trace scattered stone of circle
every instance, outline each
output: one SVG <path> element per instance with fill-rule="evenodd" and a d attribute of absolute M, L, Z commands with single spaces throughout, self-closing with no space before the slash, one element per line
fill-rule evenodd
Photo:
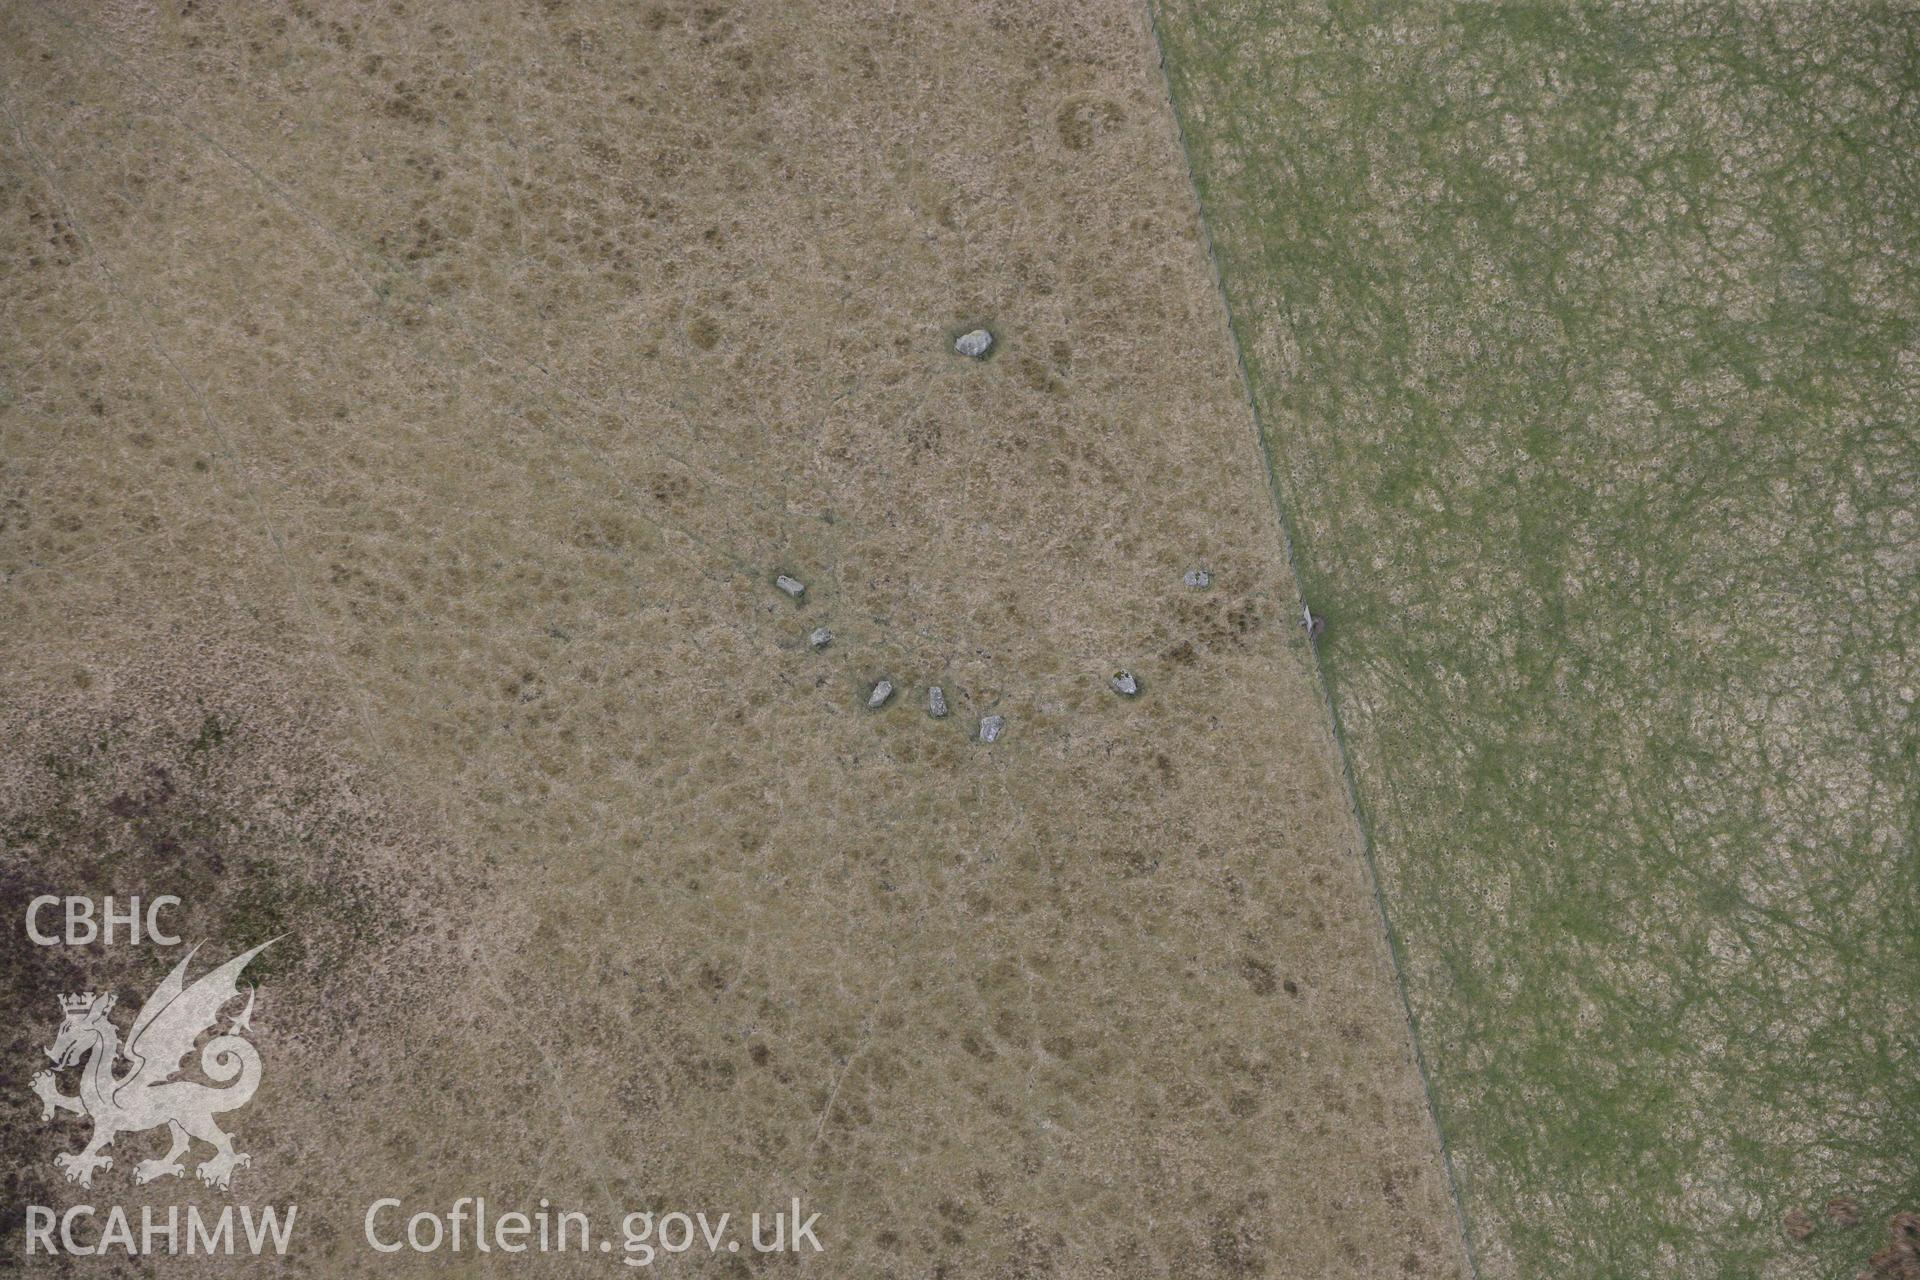
<path fill-rule="evenodd" d="M 1326 624 L 1324 617 L 1315 613 L 1309 607 L 1303 611 L 1302 625 L 1310 642 L 1316 642 L 1324 632 Z"/>
<path fill-rule="evenodd" d="M 833 636 L 829 628 L 823 626 L 814 630 L 809 637 L 809 645 L 816 650 L 824 649 L 832 642 Z"/>
<path fill-rule="evenodd" d="M 975 329 L 959 337 L 955 342 L 954 346 L 957 353 L 963 356 L 979 359 L 985 356 L 993 344 L 993 335 L 985 329 Z"/>
<path fill-rule="evenodd" d="M 1207 589 L 1211 583 L 1211 575 L 1209 571 L 1203 568 L 1195 568 L 1186 572 L 1183 580 L 1188 589 L 1199 590 Z"/>
<path fill-rule="evenodd" d="M 806 589 L 804 583 L 786 574 L 776 576 L 775 584 L 778 589 L 789 597 L 797 600 L 802 597 Z"/>
<path fill-rule="evenodd" d="M 948 705 L 943 690 L 940 686 L 931 686 L 928 691 L 927 709 L 930 716 L 934 718 L 944 718 L 948 713 Z"/>
<path fill-rule="evenodd" d="M 1004 717 L 997 715 L 989 715 L 980 720 L 979 731 L 980 740 L 984 743 L 993 743 L 999 738 L 1004 730 L 1005 724 Z"/>
<path fill-rule="evenodd" d="M 1123 697 L 1132 698 L 1138 695 L 1140 687 L 1136 677 L 1129 671 L 1123 669 L 1115 672 L 1110 680 L 1110 686 L 1117 693 Z"/>
<path fill-rule="evenodd" d="M 867 703 L 868 709 L 878 709 L 884 706 L 891 698 L 895 688 L 889 680 L 881 679 L 872 688 Z"/>

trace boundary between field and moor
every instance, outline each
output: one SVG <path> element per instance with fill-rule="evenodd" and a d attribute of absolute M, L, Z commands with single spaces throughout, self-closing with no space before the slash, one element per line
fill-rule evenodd
<path fill-rule="evenodd" d="M 1478 1280 L 1481 1274 L 1467 1212 L 1422 1046 L 1403 961 L 1403 944 L 1392 922 L 1378 868 L 1373 841 L 1331 685 L 1313 640 L 1308 638 L 1308 659 L 1329 727 L 1380 928 L 1387 942 L 1389 961 L 1427 1111 L 1440 1154 L 1459 1239 L 1470 1276 Z M 1234 361 L 1253 422 L 1269 492 L 1277 518 L 1283 555 L 1299 592 L 1303 617 L 1309 607 L 1288 503 L 1282 491 L 1273 456 L 1273 448 L 1245 356 L 1240 327 L 1214 241 L 1189 143 L 1185 117 L 1175 87 L 1160 27 L 1159 0 L 1142 0 L 1154 55 L 1193 202 L 1207 264 L 1225 318 Z"/>

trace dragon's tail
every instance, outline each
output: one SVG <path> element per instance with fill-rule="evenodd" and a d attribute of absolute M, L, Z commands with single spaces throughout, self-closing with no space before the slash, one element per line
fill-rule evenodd
<path fill-rule="evenodd" d="M 262 1064 L 257 1051 L 248 1041 L 236 1035 L 222 1035 L 208 1041 L 201 1054 L 201 1068 L 209 1078 L 225 1087 L 211 1093 L 214 1103 L 212 1110 L 216 1113 L 234 1110 L 246 1104 L 256 1091 L 261 1078 Z"/>

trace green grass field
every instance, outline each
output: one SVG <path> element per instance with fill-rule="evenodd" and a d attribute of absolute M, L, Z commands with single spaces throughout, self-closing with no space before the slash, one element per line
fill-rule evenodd
<path fill-rule="evenodd" d="M 1308 597 L 1331 624 L 1320 648 L 1378 863 L 1441 1122 L 1483 1274 L 1507 1276 L 1855 1276 L 1884 1239 L 1888 1215 L 1920 1206 L 1920 934 L 1915 702 L 1920 682 L 1920 447 L 1913 396 L 1920 365 L 1920 27 L 1882 7 L 1275 5 L 1165 4 L 1157 17 L 1171 82 Z M 1825 1212 L 1830 1197 L 1858 1200 L 1866 1224 L 1846 1229 Z M 1782 1218 L 1799 1207 L 1813 1234 L 1790 1240 Z"/>

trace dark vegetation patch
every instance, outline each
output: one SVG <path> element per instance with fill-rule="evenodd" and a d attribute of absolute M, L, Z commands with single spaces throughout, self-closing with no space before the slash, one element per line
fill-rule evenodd
<path fill-rule="evenodd" d="M 1120 105 L 1102 96 L 1080 95 L 1067 99 L 1060 107 L 1056 115 L 1056 130 L 1063 145 L 1073 151 L 1084 151 L 1091 147 L 1102 134 L 1124 122 L 1125 114 Z"/>
<path fill-rule="evenodd" d="M 1909 1212 L 1896 1213 L 1890 1221 L 1885 1245 L 1868 1259 L 1869 1271 L 1861 1273 L 1868 1280 L 1920 1280 L 1920 1213 Z"/>
<path fill-rule="evenodd" d="M 436 924 L 478 886 L 454 884 L 447 857 L 361 770 L 338 753 L 321 727 L 329 712 L 296 699 L 259 655 L 199 650 L 183 663 L 152 660 L 94 672 L 86 687 L 27 692 L 0 706 L 0 734 L 12 748 L 0 764 L 0 891 L 7 917 L 0 935 L 0 989 L 14 994 L 13 1012 L 0 1036 L 8 1077 L 23 1080 L 41 1068 L 60 1021 L 59 996 L 84 991 L 114 992 L 122 1033 L 141 1002 L 196 943 L 190 979 L 257 943 L 278 939 L 249 966 L 244 981 L 259 984 L 255 1027 L 275 1072 L 300 1074 L 300 1054 L 351 1054 L 358 1039 L 373 1036 L 401 993 L 416 1010 L 450 988 L 463 968 Z M 27 904 L 38 895 L 73 896 L 148 904 L 164 893 L 182 900 L 159 920 L 182 944 L 36 946 L 23 928 Z M 8 1202 L 57 1205 L 66 1190 L 50 1159 L 73 1142 L 83 1121 L 67 1115 L 43 1123 L 37 1099 L 20 1087 L 0 1100 L 0 1165 Z M 10 1215 L 0 1226 L 0 1250 L 19 1250 L 21 1221 Z M 42 932 L 57 932 L 57 907 L 41 913 Z"/>

